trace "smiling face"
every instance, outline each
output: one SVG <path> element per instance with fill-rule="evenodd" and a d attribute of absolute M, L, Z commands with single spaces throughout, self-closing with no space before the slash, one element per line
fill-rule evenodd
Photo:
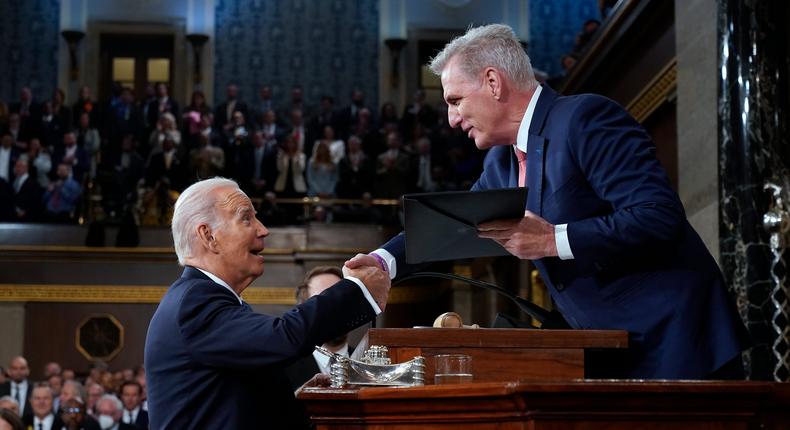
<path fill-rule="evenodd" d="M 453 57 L 442 71 L 441 80 L 444 92 L 444 98 L 448 107 L 448 120 L 451 127 L 460 127 L 476 145 L 480 149 L 487 149 L 494 145 L 511 144 L 515 142 L 515 137 L 502 132 L 509 127 L 502 127 L 505 117 L 502 104 L 495 97 L 490 86 L 486 82 L 483 70 L 477 77 L 471 78 L 463 72 L 460 66 L 460 57 Z"/>
<path fill-rule="evenodd" d="M 264 238 L 270 233 L 255 216 L 255 210 L 249 198 L 239 188 L 229 187 L 221 187 L 213 191 L 216 195 L 216 208 L 220 222 L 220 226 L 212 231 L 213 241 L 211 245 L 218 271 L 217 276 L 224 280 L 236 291 L 240 293 L 255 279 L 262 275 L 264 268 L 264 258 L 260 254 L 264 247 Z"/>

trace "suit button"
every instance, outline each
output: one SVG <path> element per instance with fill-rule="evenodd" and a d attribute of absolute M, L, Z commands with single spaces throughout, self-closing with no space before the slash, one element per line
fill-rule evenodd
<path fill-rule="evenodd" d="M 558 282 L 554 283 L 555 288 L 559 291 L 563 291 L 565 287 L 563 283 L 561 282 Z"/>

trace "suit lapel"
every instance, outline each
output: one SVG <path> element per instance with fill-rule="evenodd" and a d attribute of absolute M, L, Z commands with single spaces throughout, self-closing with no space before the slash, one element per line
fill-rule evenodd
<path fill-rule="evenodd" d="M 543 137 L 536 135 L 530 134 L 528 143 L 527 162 L 527 187 L 529 191 L 527 201 L 527 209 L 532 212 L 538 215 L 542 215 L 542 197 L 544 169 L 544 161 L 546 141 Z"/>
<path fill-rule="evenodd" d="M 540 96 L 537 102 L 530 125 L 527 146 L 527 186 L 529 190 L 527 201 L 527 209 L 532 212 L 538 215 L 542 215 L 542 202 L 543 184 L 545 161 L 545 152 L 548 141 L 541 135 L 551 106 L 558 94 L 547 85 L 543 85 Z"/>

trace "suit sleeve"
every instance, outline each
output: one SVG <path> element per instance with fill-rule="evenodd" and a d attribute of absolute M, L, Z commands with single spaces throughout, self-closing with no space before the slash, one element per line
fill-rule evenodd
<path fill-rule="evenodd" d="M 670 245 L 682 230 L 685 215 L 678 197 L 671 187 L 665 172 L 655 156 L 655 146 L 643 128 L 619 106 L 606 98 L 596 96 L 576 109 L 571 120 L 572 127 L 567 142 L 576 163 L 598 197 L 611 205 L 611 211 L 605 214 L 569 223 L 567 232 L 572 252 L 580 268 L 603 270 L 624 257 L 636 258 Z"/>
<path fill-rule="evenodd" d="M 219 286 L 209 281 L 201 281 L 194 284 L 184 296 L 178 313 L 178 324 L 185 345 L 196 360 L 210 366 L 245 369 L 286 362 L 311 352 L 313 347 L 362 325 L 376 317 L 375 313 L 358 286 L 351 281 L 341 280 L 331 288 L 288 311 L 280 318 L 254 312 L 247 304 L 240 305 L 235 297 L 224 293 Z"/>

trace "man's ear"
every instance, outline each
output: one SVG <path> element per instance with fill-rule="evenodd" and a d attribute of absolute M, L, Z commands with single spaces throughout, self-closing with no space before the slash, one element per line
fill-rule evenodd
<path fill-rule="evenodd" d="M 210 227 L 205 224 L 201 224 L 197 229 L 197 233 L 199 241 L 207 250 L 212 251 L 216 250 L 216 241 L 212 231 Z"/>
<path fill-rule="evenodd" d="M 485 84 L 488 88 L 492 96 L 497 100 L 501 99 L 502 93 L 502 76 L 498 70 L 492 67 L 485 68 Z"/>

